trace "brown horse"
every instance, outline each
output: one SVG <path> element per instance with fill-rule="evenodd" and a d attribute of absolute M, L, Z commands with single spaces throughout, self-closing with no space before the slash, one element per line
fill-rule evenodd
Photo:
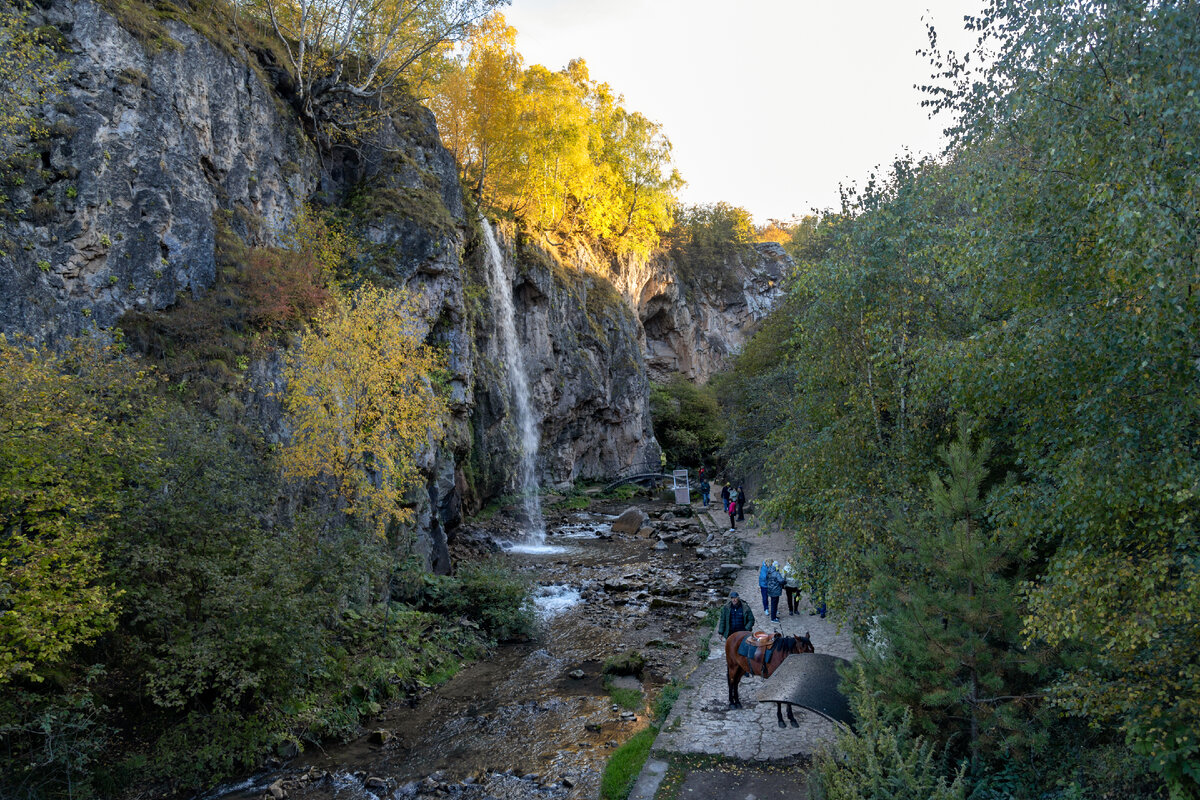
<path fill-rule="evenodd" d="M 725 654 L 727 666 L 727 677 L 730 708 L 742 708 L 739 693 L 739 682 L 745 674 L 761 674 L 761 665 L 757 663 L 752 666 L 746 658 L 738 653 L 739 648 L 745 638 L 751 634 L 747 630 L 731 634 L 727 639 L 725 645 Z M 804 636 L 784 637 L 776 632 L 772 641 L 773 647 L 766 665 L 767 678 L 773 674 L 785 658 L 789 655 L 815 652 L 808 632 Z M 782 704 L 777 702 L 777 718 L 779 727 L 786 727 L 782 713 Z M 793 727 L 800 727 L 793 715 L 791 705 L 788 705 L 788 720 Z"/>

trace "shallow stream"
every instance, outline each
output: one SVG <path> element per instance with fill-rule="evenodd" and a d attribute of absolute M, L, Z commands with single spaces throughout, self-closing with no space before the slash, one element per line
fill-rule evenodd
<path fill-rule="evenodd" d="M 532 571 L 540 629 L 534 642 L 498 646 L 486 660 L 468 665 L 446 683 L 409 702 L 394 703 L 369 722 L 365 736 L 345 744 L 310 749 L 275 771 L 213 796 L 239 800 L 272 794 L 306 800 L 440 796 L 513 798 L 596 797 L 601 770 L 613 749 L 650 722 L 645 708 L 633 713 L 615 707 L 606 690 L 600 668 L 607 657 L 634 648 L 647 657 L 644 687 L 650 695 L 696 647 L 696 615 L 717 600 L 713 563 L 675 540 L 678 532 L 708 535 L 694 520 L 658 524 L 673 541 L 654 550 L 656 540 L 611 533 L 610 516 L 578 511 L 551 524 L 544 551 L 503 553 L 519 569 Z"/>

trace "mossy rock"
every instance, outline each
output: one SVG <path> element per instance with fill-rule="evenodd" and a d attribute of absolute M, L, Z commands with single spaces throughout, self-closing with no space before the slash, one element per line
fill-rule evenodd
<path fill-rule="evenodd" d="M 646 664 L 646 659 L 640 652 L 630 651 L 609 657 L 603 664 L 602 670 L 603 674 L 618 675 L 631 675 L 640 676 L 644 671 Z"/>
<path fill-rule="evenodd" d="M 434 233 L 449 237 L 456 233 L 456 225 L 439 192 L 424 186 L 416 187 L 380 188 L 360 190 L 351 203 L 351 211 L 368 219 L 378 219 L 389 216 L 410 220 Z"/>

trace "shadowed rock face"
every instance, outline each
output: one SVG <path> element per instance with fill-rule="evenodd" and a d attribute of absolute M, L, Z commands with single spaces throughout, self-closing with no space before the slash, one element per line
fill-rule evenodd
<path fill-rule="evenodd" d="M 47 342 L 91 328 L 112 326 L 126 309 L 155 310 L 171 305 L 181 292 L 200 292 L 214 281 L 215 212 L 240 209 L 263 221 L 260 231 L 240 230 L 257 244 L 268 244 L 313 190 L 317 176 L 315 150 L 254 71 L 230 57 L 181 22 L 166 22 L 176 44 L 152 55 L 99 6 L 86 0 L 77 3 L 55 2 L 43 11 L 44 21 L 64 31 L 71 50 L 64 95 L 44 110 L 44 122 L 52 135 L 39 154 L 41 164 L 11 196 L 15 206 L 41 210 L 5 227 L 7 237 L 33 247 L 5 247 L 0 262 L 0 331 L 23 331 Z"/>
<path fill-rule="evenodd" d="M 598 274 L 591 259 L 560 261 L 561 256 L 523 238 L 518 246 L 510 232 L 504 239 L 505 258 L 516 259 L 514 294 L 518 337 L 522 342 L 534 413 L 540 419 L 539 477 L 543 485 L 565 484 L 580 478 L 604 478 L 632 464 L 658 460 L 659 449 L 652 432 L 648 405 L 649 383 L 642 356 L 641 327 L 635 315 L 605 275 Z M 489 453 L 514 452 L 512 425 L 506 422 L 508 397 L 493 390 L 494 381 L 490 379 L 477 424 L 478 437 Z M 503 376 L 499 345 L 485 330 L 479 344 L 486 371 Z"/>
<path fill-rule="evenodd" d="M 505 377 L 486 295 L 468 303 L 481 282 L 471 277 L 472 223 L 466 219 L 455 162 L 441 144 L 432 114 L 415 104 L 396 113 L 363 148 L 328 152 L 321 159 L 301 121 L 266 76 L 279 73 L 247 51 L 231 55 L 180 21 L 163 21 L 175 45 L 149 49 L 91 0 L 55 0 L 35 13 L 65 34 L 69 71 L 63 96 L 40 110 L 51 136 L 32 153 L 37 162 L 10 191 L 11 207 L 31 210 L 5 221 L 0 259 L 0 333 L 23 332 L 52 345 L 67 336 L 114 326 L 125 312 L 157 313 L 171 308 L 183 296 L 203 294 L 215 281 L 218 225 L 223 219 L 250 247 L 275 245 L 307 201 L 361 195 L 355 233 L 363 243 L 360 267 L 375 280 L 414 292 L 425 315 L 427 338 L 446 352 L 451 419 L 445 441 L 421 456 L 425 487 L 416 501 L 420 549 L 436 569 L 449 569 L 446 537 L 468 509 L 506 491 L 516 454 Z M 539 477 L 544 485 L 611 476 L 629 465 L 659 460 L 648 409 L 649 382 L 677 372 L 702 383 L 723 366 L 774 304 L 790 262 L 778 245 L 755 245 L 704 278 L 661 253 L 648 258 L 611 258 L 582 241 L 538 246 L 508 232 L 507 251 L 516 261 L 513 291 L 535 413 L 541 430 Z M 280 390 L 283 358 L 276 352 L 246 369 L 242 406 L 270 441 L 281 441 L 288 433 L 272 391 Z"/>

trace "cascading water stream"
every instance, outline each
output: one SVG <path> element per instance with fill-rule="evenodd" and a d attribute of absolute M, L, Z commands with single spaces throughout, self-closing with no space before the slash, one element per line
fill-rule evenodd
<path fill-rule="evenodd" d="M 519 436 L 519 486 L 526 526 L 522 542 L 514 544 L 513 550 L 525 552 L 544 552 L 561 549 L 545 546 L 546 529 L 540 501 L 536 467 L 540 435 L 532 413 L 528 380 L 522 351 L 517 336 L 511 279 L 506 270 L 506 262 L 489 221 L 482 216 L 480 220 L 487 248 L 488 276 L 490 293 L 494 301 L 503 357 L 506 366 Z"/>

